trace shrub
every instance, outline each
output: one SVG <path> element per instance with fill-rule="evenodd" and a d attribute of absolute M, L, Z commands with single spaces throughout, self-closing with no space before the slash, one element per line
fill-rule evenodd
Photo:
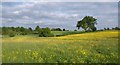
<path fill-rule="evenodd" d="M 78 31 L 76 29 L 73 31 Z"/>
<path fill-rule="evenodd" d="M 59 28 L 54 28 L 52 29 L 50 30 L 52 31 L 63 31 Z"/>
<path fill-rule="evenodd" d="M 26 32 L 22 32 L 21 35 L 27 35 L 27 33 Z"/>
<path fill-rule="evenodd" d="M 43 37 L 43 34 L 39 34 L 39 37 Z"/>
<path fill-rule="evenodd" d="M 15 35 L 16 34 L 12 33 L 8 35 L 11 37 L 15 37 Z"/>
<path fill-rule="evenodd" d="M 51 30 L 47 27 L 48 28 L 43 28 L 40 30 L 39 31 L 39 37 L 53 37 L 54 36 L 51 32 Z"/>
<path fill-rule="evenodd" d="M 62 30 L 65 31 L 65 29 Z"/>
<path fill-rule="evenodd" d="M 41 33 L 40 32 L 39 37 L 54 37 L 54 34 L 50 33 L 49 34 L 45 33 Z"/>

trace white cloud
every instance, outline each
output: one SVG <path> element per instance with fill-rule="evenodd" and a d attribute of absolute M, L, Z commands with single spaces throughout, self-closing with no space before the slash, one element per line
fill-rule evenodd
<path fill-rule="evenodd" d="M 81 19 L 85 16 L 88 16 L 89 15 L 94 17 L 98 19 L 98 23 L 99 21 L 101 26 L 103 23 L 100 22 L 106 22 L 109 19 L 115 19 L 110 21 L 113 23 L 104 23 L 107 25 L 113 24 L 116 25 L 117 21 L 117 12 L 118 12 L 116 3 L 111 3 L 113 2 L 109 3 L 107 2 L 99 3 L 101 2 L 95 3 L 89 3 L 91 2 L 83 3 L 78 2 L 64 3 L 49 2 L 45 2 L 39 3 L 41 2 L 30 3 L 26 2 L 28 3 L 22 3 L 18 5 L 17 6 L 17 2 L 14 6 L 9 6 L 9 4 L 3 7 L 3 12 L 1 13 L 3 13 L 2 17 L 7 20 L 3 20 L 5 21 L 8 21 L 7 23 L 4 24 L 8 25 L 6 24 L 11 25 L 8 22 L 9 22 L 9 19 L 12 19 L 14 23 L 15 26 L 15 24 L 18 25 L 15 23 L 20 23 L 22 26 L 22 24 L 24 25 L 28 24 L 26 25 L 35 25 L 39 24 L 43 26 L 47 26 L 48 25 L 52 27 L 57 26 L 63 25 L 67 25 L 69 24 L 71 26 L 75 26 L 77 21 Z M 74 28 L 76 27 L 72 27 L 70 28 Z M 62 26 L 64 27 L 66 26 Z"/>
<path fill-rule="evenodd" d="M 36 21 L 33 23 L 37 24 L 41 24 L 45 22 L 41 21 Z"/>
<path fill-rule="evenodd" d="M 23 16 L 23 19 L 29 19 L 29 16 Z"/>
<path fill-rule="evenodd" d="M 73 14 L 70 16 L 74 17 L 78 17 L 80 15 L 78 14 Z"/>
<path fill-rule="evenodd" d="M 28 3 L 25 3 L 25 4 L 23 3 L 23 4 L 17 6 L 18 8 L 26 8 L 27 7 L 27 8 L 33 7 L 35 4 L 34 3 L 30 3 L 28 2 Z M 24 5 L 23 4 L 24 4 Z"/>
<path fill-rule="evenodd" d="M 18 15 L 19 13 L 20 15 L 21 11 L 14 11 L 13 13 Z"/>

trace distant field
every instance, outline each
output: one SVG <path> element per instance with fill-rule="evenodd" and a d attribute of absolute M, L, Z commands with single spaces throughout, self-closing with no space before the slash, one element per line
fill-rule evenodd
<path fill-rule="evenodd" d="M 7 37 L 3 37 L 2 41 L 3 43 L 3 48 L 2 50 L 3 54 L 2 59 L 3 63 L 38 63 L 117 63 L 118 59 L 118 31 L 102 31 L 100 32 L 95 32 L 80 34 L 74 34 L 65 36 L 57 37 L 43 37 L 31 36 L 27 35 L 25 36 Z M 56 35 L 61 34 L 61 32 L 53 32 L 51 33 L 56 33 Z"/>
<path fill-rule="evenodd" d="M 73 34 L 77 34 L 84 33 L 84 31 L 52 31 L 52 33 L 56 36 L 63 36 Z"/>

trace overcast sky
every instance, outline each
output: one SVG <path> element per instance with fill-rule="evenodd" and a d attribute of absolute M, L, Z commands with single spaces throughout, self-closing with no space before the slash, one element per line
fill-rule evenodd
<path fill-rule="evenodd" d="M 77 21 L 82 19 L 83 17 L 88 16 L 92 16 L 97 19 L 98 25 L 97 23 L 97 28 L 100 29 L 104 28 L 105 27 L 113 27 L 118 26 L 118 3 L 116 2 L 2 2 L 4 3 L 0 4 L 0 7 L 2 7 L 2 16 L 0 18 L 2 18 L 2 26 L 19 26 L 30 27 L 34 28 L 37 24 L 38 25 L 41 27 L 45 27 L 56 28 L 60 27 L 61 28 L 69 29 L 73 30 L 78 28 L 76 28 Z"/>

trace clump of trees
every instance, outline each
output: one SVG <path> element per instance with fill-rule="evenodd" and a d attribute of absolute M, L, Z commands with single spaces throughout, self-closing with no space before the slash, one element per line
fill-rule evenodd
<path fill-rule="evenodd" d="M 60 28 L 52 28 L 51 31 L 62 31 L 62 29 Z"/>
<path fill-rule="evenodd" d="M 98 29 L 94 26 L 97 24 L 97 19 L 96 19 L 91 16 L 85 16 L 82 20 L 78 21 L 76 26 L 79 30 L 81 28 L 85 30 L 86 31 L 96 31 Z"/>
<path fill-rule="evenodd" d="M 109 29 L 111 28 L 104 28 L 104 30 L 120 30 L 120 28 L 118 27 L 112 27 L 114 28 Z"/>
<path fill-rule="evenodd" d="M 31 33 L 29 29 L 22 27 L 2 27 L 2 35 L 10 35 L 8 36 L 15 35 L 13 36 L 18 35 L 26 35 Z"/>
<path fill-rule="evenodd" d="M 18 27 L 2 27 L 2 35 L 9 35 L 10 37 L 14 37 L 16 35 L 23 35 L 34 34 L 38 34 L 39 37 L 50 37 L 54 36 L 51 32 L 50 28 L 46 27 L 47 28 L 41 28 L 38 26 L 37 25 L 34 31 L 33 29 L 29 27 L 30 28 Z"/>
<path fill-rule="evenodd" d="M 35 32 L 39 34 L 39 37 L 53 37 L 54 36 L 51 32 L 50 28 L 46 27 L 47 28 L 40 28 L 38 25 L 35 29 Z"/>
<path fill-rule="evenodd" d="M 114 27 L 116 28 L 112 28 L 112 30 L 120 30 L 120 28 L 118 27 Z"/>

